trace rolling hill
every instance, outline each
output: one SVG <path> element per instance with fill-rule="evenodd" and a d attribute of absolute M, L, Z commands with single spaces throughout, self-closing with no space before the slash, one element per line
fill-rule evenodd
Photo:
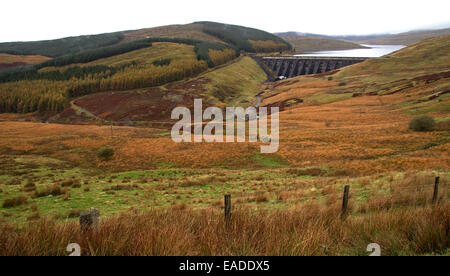
<path fill-rule="evenodd" d="M 194 38 L 138 38 L 121 42 L 147 41 L 145 47 L 117 53 L 116 44 L 107 46 L 111 55 L 105 56 L 94 49 L 73 54 L 27 75 L 21 81 L 0 83 L 0 107 L 3 111 L 27 114 L 0 114 L 0 246 L 0 255 L 66 255 L 67 244 L 77 242 L 83 249 L 83 255 L 250 255 L 366 255 L 367 244 L 378 242 L 385 255 L 448 255 L 450 161 L 449 156 L 450 86 L 450 35 L 431 38 L 379 59 L 373 59 L 336 71 L 266 84 L 264 72 L 251 57 L 236 54 L 236 50 L 250 46 L 262 33 L 252 31 L 237 38 L 225 30 L 220 41 L 198 41 Z M 260 154 L 260 143 L 174 143 L 167 120 L 174 106 L 192 107 L 193 98 L 203 98 L 205 106 L 252 105 L 255 93 L 264 89 L 262 106 L 280 107 L 280 145 L 278 153 Z M 79 215 L 92 207 L 100 210 L 101 216 L 97 229 L 88 233 L 80 230 Z M 409 129 L 411 119 L 424 114 L 434 117 L 438 123 L 432 132 L 416 132 Z M 232 197 L 232 219 L 223 220 L 224 194 Z M 37 113 L 27 113 L 34 108 L 49 115 L 43 122 L 30 122 Z M 342 191 L 350 190 L 348 210 L 342 211 Z M 228 26 L 212 24 L 209 34 L 215 34 Z M 437 175 L 441 179 L 439 190 L 434 190 Z M 106 158 L 103 154 L 106 150 L 114 154 Z M 84 121 L 89 125 L 72 125 Z M 79 94 L 70 95 L 77 87 Z M 206 57 L 214 64 L 209 67 Z"/>
<path fill-rule="evenodd" d="M 231 25 L 212 22 L 196 22 L 196 23 L 184 25 L 174 25 L 131 31 L 126 31 L 104 34 L 64 38 L 60 39 L 43 41 L 23 42 L 16 42 L 0 43 L 0 53 L 4 53 L 16 55 L 40 55 L 54 58 L 69 55 L 76 54 L 88 50 L 95 49 L 138 40 L 142 40 L 152 38 L 161 38 L 184 39 L 203 41 L 207 41 L 215 43 L 226 43 L 245 51 L 250 52 L 261 52 L 287 50 L 291 49 L 291 45 L 282 39 L 274 35 L 267 32 L 241 26 Z"/>
<path fill-rule="evenodd" d="M 293 37 L 307 37 L 313 41 L 313 38 L 320 39 L 329 39 L 341 41 L 345 41 L 349 43 L 361 44 L 398 45 L 410 45 L 425 39 L 450 34 L 450 28 L 445 29 L 431 30 L 417 30 L 396 34 L 385 34 L 363 35 L 353 35 L 331 36 L 309 33 L 292 32 L 278 33 L 275 34 L 279 36 L 290 42 L 296 39 Z M 334 41 L 324 41 L 324 43 L 329 43 L 333 46 Z M 301 47 L 303 45 L 298 45 Z"/>
<path fill-rule="evenodd" d="M 65 55 L 78 53 L 87 50 L 113 45 L 121 42 L 124 37 L 122 33 L 113 33 L 109 34 L 105 34 L 84 36 L 61 38 L 63 39 L 27 42 L 14 42 L 0 43 L 0 53 L 4 53 L 16 55 L 40 55 L 54 58 Z"/>
<path fill-rule="evenodd" d="M 282 38 L 292 44 L 294 48 L 297 53 L 314 52 L 321 51 L 345 50 L 350 49 L 361 49 L 366 47 L 359 45 L 359 44 L 347 41 L 329 38 L 313 36 L 285 36 L 281 35 Z"/>
<path fill-rule="evenodd" d="M 383 37 L 377 37 L 370 39 L 363 40 L 360 42 L 367 44 L 379 44 L 402 45 L 410 45 L 423 40 L 429 38 L 435 37 L 443 35 L 450 35 L 450 28 L 445 29 L 437 30 L 432 30 L 414 31 L 403 33 L 390 35 Z"/>
<path fill-rule="evenodd" d="M 209 22 L 197 22 L 192 24 L 167 26 L 156 28 L 88 36 L 73 37 L 47 41 L 0 43 L 0 53 L 9 53 L 9 55 L 42 55 L 53 58 L 36 64 L 18 63 L 0 70 L 0 112 L 26 113 L 33 112 L 59 112 L 69 107 L 71 98 L 106 91 L 126 91 L 157 86 L 194 77 L 208 70 L 226 63 L 238 57 L 241 52 L 256 53 L 277 52 L 291 50 L 291 45 L 277 36 L 260 30 L 240 26 Z M 163 48 L 170 49 L 166 52 Z"/>
<path fill-rule="evenodd" d="M 38 64 L 0 70 L 0 112 L 25 113 L 35 112 L 53 115 L 64 111 L 61 116 L 55 116 L 52 120 L 68 122 L 72 120 L 83 121 L 84 119 L 74 115 L 74 99 L 83 96 L 83 104 L 96 97 L 84 97 L 90 94 L 109 95 L 110 91 L 122 92 L 111 98 L 129 99 L 130 104 L 125 106 L 113 116 L 114 105 L 107 105 L 99 111 L 95 106 L 87 104 L 93 113 L 108 120 L 129 121 L 149 121 L 168 120 L 169 114 L 153 108 L 165 99 L 171 100 L 173 104 L 183 101 L 184 94 L 182 90 L 187 84 L 197 87 L 185 100 L 198 96 L 216 104 L 239 103 L 249 105 L 259 87 L 265 80 L 265 73 L 249 58 L 244 58 L 231 62 L 239 56 L 240 51 L 259 52 L 287 50 L 292 46 L 278 37 L 263 31 L 239 26 L 207 22 L 199 22 L 193 24 L 178 26 L 171 26 L 120 33 L 120 43 L 88 49 L 83 49 L 77 52 L 73 51 L 77 42 L 71 37 L 66 44 L 61 46 L 63 40 L 17 44 L 16 51 L 40 51 L 44 45 L 53 45 L 46 52 L 57 46 L 57 51 L 50 55 L 55 57 Z M 101 45 L 100 38 L 110 39 L 110 35 L 93 36 L 91 43 Z M 148 101 L 141 95 L 143 90 L 158 96 L 150 96 Z M 132 109 L 145 110 L 143 114 L 138 111 L 132 112 Z M 169 85 L 180 80 L 181 84 Z M 90 37 L 82 37 L 83 42 Z M 165 108 L 173 105 L 168 104 Z M 166 86 L 161 89 L 157 87 Z"/>
<path fill-rule="evenodd" d="M 30 55 L 14 55 L 1 53 L 0 56 L 0 69 L 10 68 L 15 67 L 33 64 L 38 64 L 51 59 L 51 58 L 46 57 L 42 56 Z"/>

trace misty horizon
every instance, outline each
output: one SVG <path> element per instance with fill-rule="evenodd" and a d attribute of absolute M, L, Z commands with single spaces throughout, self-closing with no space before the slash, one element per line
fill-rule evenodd
<path fill-rule="evenodd" d="M 409 1 L 407 5 L 398 1 L 379 0 L 376 4 L 354 0 L 342 1 L 325 1 L 319 6 L 311 2 L 285 0 L 282 6 L 276 6 L 270 1 L 259 1 L 258 4 L 234 0 L 230 0 L 227 4 L 213 4 L 209 1 L 197 0 L 186 2 L 173 0 L 151 3 L 131 0 L 125 5 L 119 1 L 89 1 L 83 0 L 62 5 L 59 1 L 47 0 L 36 2 L 17 0 L 17 1 L 5 3 L 3 7 L 4 11 L 9 11 L 0 18 L 0 25 L 9 27 L 0 29 L 0 42 L 39 41 L 86 35 L 91 35 L 142 29 L 171 25 L 182 25 L 200 21 L 210 21 L 249 27 L 275 33 L 292 31 L 331 36 L 352 36 L 396 34 L 411 31 L 444 29 L 450 27 L 450 20 L 448 16 L 449 3 L 441 0 L 419 1 Z M 317 20 L 323 17 L 327 20 Z"/>

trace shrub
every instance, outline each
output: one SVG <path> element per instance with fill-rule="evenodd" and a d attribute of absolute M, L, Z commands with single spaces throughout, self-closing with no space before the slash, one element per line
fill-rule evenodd
<path fill-rule="evenodd" d="M 8 198 L 10 199 L 5 199 L 2 206 L 4 208 L 9 208 L 19 206 L 27 203 L 28 200 L 26 196 L 16 196 L 18 197 Z"/>
<path fill-rule="evenodd" d="M 346 82 L 343 82 L 339 83 L 339 86 L 345 86 L 348 84 Z"/>
<path fill-rule="evenodd" d="M 429 131 L 433 130 L 435 125 L 435 121 L 432 117 L 426 116 L 422 116 L 414 118 L 410 122 L 409 127 L 411 130 L 418 131 L 422 132 Z"/>
<path fill-rule="evenodd" d="M 34 197 L 38 198 L 40 197 L 44 197 L 52 195 L 53 196 L 58 196 L 66 193 L 66 190 L 61 188 L 61 186 L 59 185 L 54 185 L 49 187 L 48 187 L 43 190 L 37 191 L 35 192 Z"/>
<path fill-rule="evenodd" d="M 35 184 L 31 182 L 30 182 L 26 184 L 22 190 L 25 192 L 31 192 L 35 191 L 37 187 L 36 184 Z"/>
<path fill-rule="evenodd" d="M 108 161 L 109 160 L 113 157 L 114 153 L 114 150 L 108 147 L 102 147 L 104 148 L 100 148 L 97 152 L 97 156 L 100 160 L 104 161 Z"/>
<path fill-rule="evenodd" d="M 170 65 L 171 61 L 172 60 L 167 58 L 165 59 L 161 59 L 153 61 L 152 64 L 156 66 L 165 66 Z"/>

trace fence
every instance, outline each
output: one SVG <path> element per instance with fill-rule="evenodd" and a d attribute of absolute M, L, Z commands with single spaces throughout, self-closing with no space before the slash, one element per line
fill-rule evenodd
<path fill-rule="evenodd" d="M 91 208 L 88 212 L 80 213 L 80 226 L 83 233 L 96 228 L 98 224 L 99 211 Z M 350 186 L 346 185 L 343 192 L 342 199 L 341 218 L 344 219 L 349 215 L 349 207 L 348 209 L 350 198 Z M 224 217 L 227 226 L 231 220 L 232 216 L 232 198 L 230 194 L 226 194 L 224 197 Z M 436 177 L 435 179 L 432 197 L 432 204 L 438 204 L 439 195 L 440 177 Z M 416 190 L 419 188 L 429 187 L 427 186 L 414 186 L 412 187 L 406 187 L 396 188 L 396 190 L 405 191 L 412 190 L 412 189 Z"/>

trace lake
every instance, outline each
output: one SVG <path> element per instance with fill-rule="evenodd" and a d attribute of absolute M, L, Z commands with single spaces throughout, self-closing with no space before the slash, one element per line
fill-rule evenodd
<path fill-rule="evenodd" d="M 362 46 L 369 47 L 368 49 L 352 49 L 348 50 L 330 51 L 322 51 L 305 54 L 299 55 L 294 55 L 301 57 L 312 57 L 310 56 L 319 57 L 365 57 L 372 58 L 381 57 L 406 47 L 407 46 L 401 45 L 371 45 L 361 44 Z"/>

